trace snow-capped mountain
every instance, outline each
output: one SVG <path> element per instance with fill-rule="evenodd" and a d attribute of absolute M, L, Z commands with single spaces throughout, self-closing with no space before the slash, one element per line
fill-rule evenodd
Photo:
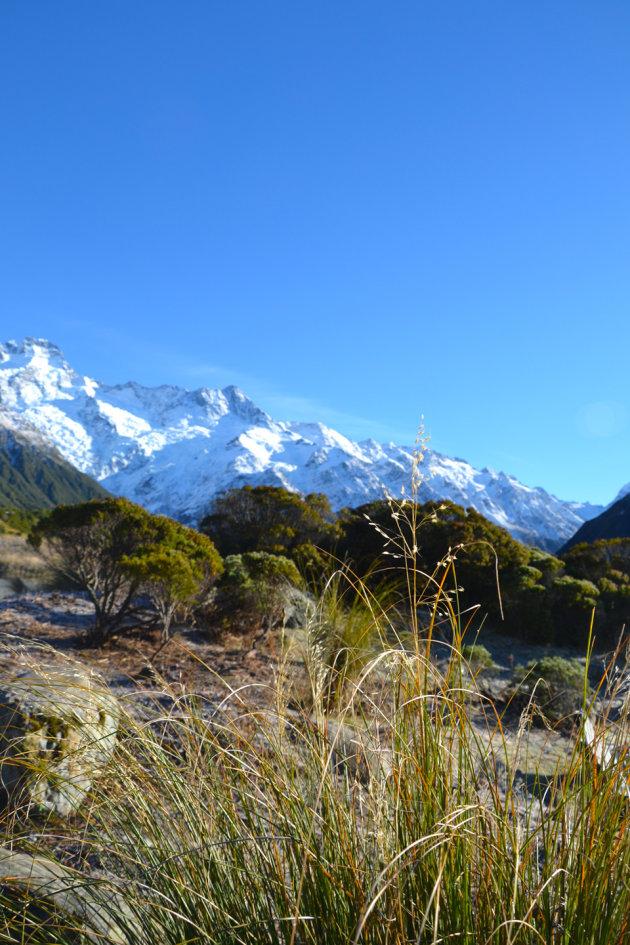
<path fill-rule="evenodd" d="M 354 507 L 388 493 L 399 496 L 403 487 L 410 492 L 414 448 L 366 441 L 358 443 L 319 423 L 280 422 L 272 419 L 235 387 L 190 391 L 170 385 L 147 389 L 133 382 L 111 386 L 75 373 L 57 347 L 45 340 L 29 339 L 0 345 L 0 404 L 22 416 L 52 439 L 65 458 L 80 470 L 96 478 L 109 492 L 130 497 L 152 511 L 159 511 L 193 524 L 206 513 L 212 497 L 222 490 L 246 484 L 276 484 L 301 493 L 324 492 L 335 508 Z M 526 487 L 513 477 L 487 468 L 479 472 L 464 461 L 426 450 L 421 468 L 420 500 L 447 498 L 463 506 L 472 506 L 520 539 L 552 550 L 567 540 L 584 522 L 603 511 L 601 506 L 561 501 L 540 488 Z"/>
<path fill-rule="evenodd" d="M 43 431 L 27 420 L 25 416 L 6 408 L 0 400 L 0 434 L 7 448 L 14 448 L 17 444 L 26 445 L 43 453 L 53 454 L 61 460 L 62 458 L 53 440 Z"/>

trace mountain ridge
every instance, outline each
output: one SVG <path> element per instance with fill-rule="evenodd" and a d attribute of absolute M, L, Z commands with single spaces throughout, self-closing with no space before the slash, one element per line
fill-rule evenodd
<path fill-rule="evenodd" d="M 47 340 L 30 338 L 0 345 L 0 402 L 48 434 L 66 460 L 101 483 L 108 491 L 134 499 L 152 511 L 162 512 L 193 524 L 205 514 L 214 495 L 226 489 L 247 484 L 281 485 L 295 492 L 325 492 L 334 508 L 357 506 L 389 493 L 400 496 L 402 486 L 409 491 L 414 460 L 412 447 L 378 443 L 370 438 L 357 443 L 323 424 L 274 420 L 234 385 L 219 389 L 200 388 L 192 391 L 170 385 L 148 388 L 133 381 L 111 386 L 78 374 L 65 360 L 59 348 Z M 566 541 L 587 520 L 602 511 L 601 506 L 559 500 L 542 489 L 525 486 L 513 477 L 486 467 L 478 471 L 463 460 L 450 458 L 427 448 L 421 468 L 426 475 L 420 485 L 419 500 L 448 498 L 460 505 L 471 506 L 524 541 L 551 550 Z"/>

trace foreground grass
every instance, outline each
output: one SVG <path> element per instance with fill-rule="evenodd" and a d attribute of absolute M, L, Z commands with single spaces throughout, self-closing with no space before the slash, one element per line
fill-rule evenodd
<path fill-rule="evenodd" d="M 17 819 L 5 825 L 5 842 L 54 862 L 53 851 L 73 851 L 76 870 L 65 872 L 65 888 L 75 899 L 55 900 L 62 907 L 55 917 L 45 890 L 33 885 L 18 897 L 4 886 L 0 942 L 45 943 L 121 942 L 130 945 L 202 943 L 269 943 L 273 945 L 359 943 L 570 943 L 576 945 L 630 942 L 630 836 L 627 825 L 625 726 L 603 719 L 608 739 L 615 739 L 618 758 L 598 767 L 577 726 L 574 752 L 530 794 L 516 778 L 515 738 L 507 739 L 504 723 L 470 678 L 455 634 L 450 662 L 438 673 L 424 643 L 413 652 L 395 648 L 378 655 L 349 689 L 337 718 L 328 718 L 315 691 L 309 714 L 287 708 L 285 674 L 265 700 L 273 709 L 253 705 L 252 691 L 229 692 L 220 707 L 180 692 L 165 713 L 158 702 L 140 721 L 136 711 L 126 715 L 116 756 L 71 828 L 48 822 L 36 833 Z M 471 699 L 486 712 L 485 732 L 470 723 Z M 527 710 L 514 737 L 526 744 L 529 721 Z"/>

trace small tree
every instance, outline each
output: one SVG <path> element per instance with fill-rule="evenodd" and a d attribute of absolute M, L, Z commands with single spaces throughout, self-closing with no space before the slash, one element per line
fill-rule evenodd
<path fill-rule="evenodd" d="M 125 498 L 113 498 L 68 506 L 59 506 L 43 515 L 29 533 L 30 544 L 43 550 L 58 573 L 87 593 L 95 608 L 94 640 L 103 641 L 133 614 L 154 625 L 160 622 L 164 635 L 168 633 L 176 609 L 203 593 L 222 570 L 221 560 L 211 541 L 188 528 L 163 516 L 155 516 Z M 150 600 L 150 611 L 140 607 L 140 594 Z"/>
<path fill-rule="evenodd" d="M 161 627 L 163 639 L 167 640 L 173 619 L 178 611 L 187 614 L 197 605 L 203 603 L 218 576 L 224 569 L 219 555 L 209 538 L 168 518 L 161 516 L 151 516 L 151 539 L 141 546 L 134 555 L 123 556 L 120 563 L 125 574 L 149 599 L 155 614 L 155 623 Z"/>
<path fill-rule="evenodd" d="M 103 638 L 113 631 L 128 615 L 137 586 L 120 568 L 120 560 L 124 555 L 133 553 L 138 546 L 137 529 L 142 525 L 142 509 L 125 499 L 99 500 L 72 506 L 59 506 L 42 516 L 29 533 L 29 541 L 35 547 L 42 550 L 58 573 L 75 586 L 86 592 L 95 608 L 95 636 Z"/>

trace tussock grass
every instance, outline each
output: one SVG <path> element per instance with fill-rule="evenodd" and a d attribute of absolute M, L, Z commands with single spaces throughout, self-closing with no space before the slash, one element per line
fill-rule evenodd
<path fill-rule="evenodd" d="M 486 731 L 471 725 L 459 651 L 454 648 L 451 663 L 441 675 L 420 656 L 392 649 L 372 661 L 354 687 L 362 709 L 352 695 L 335 720 L 322 713 L 302 715 L 286 708 L 278 691 L 274 708 L 255 707 L 245 692 L 228 692 L 220 707 L 181 693 L 164 713 L 159 703 L 145 713 L 128 712 L 113 767 L 98 783 L 73 828 L 84 860 L 91 862 L 92 874 L 68 873 L 67 884 L 92 904 L 77 917 L 57 917 L 56 939 L 41 925 L 42 891 L 32 893 L 31 917 L 9 897 L 5 904 L 5 929 L 11 901 L 13 939 L 0 925 L 0 941 L 36 942 L 113 941 L 135 943 L 341 943 L 479 942 L 622 943 L 630 932 L 628 805 L 627 724 L 606 718 L 596 731 L 600 750 L 586 747 L 578 723 L 574 751 L 562 766 L 526 791 L 517 776 L 515 754 L 502 721 L 488 703 Z M 381 698 L 383 672 L 389 680 L 388 698 L 364 710 L 371 674 L 378 672 Z M 35 842 L 23 836 L 19 847 L 53 859 L 44 837 L 60 828 L 49 823 Z M 526 742 L 528 721 L 525 714 L 515 737 Z"/>
<path fill-rule="evenodd" d="M 451 943 L 455 945 L 598 945 L 630 941 L 629 753 L 627 713 L 603 712 L 592 727 L 592 700 L 612 706 L 625 676 L 613 658 L 597 691 L 590 695 L 585 676 L 581 714 L 575 716 L 573 750 L 550 772 L 519 777 L 519 756 L 526 753 L 536 696 L 534 688 L 520 718 L 485 697 L 461 652 L 468 618 L 458 612 L 453 554 L 430 576 L 416 571 L 414 535 L 402 534 L 398 541 L 409 588 L 406 632 L 401 636 L 390 610 L 351 577 L 361 602 L 353 623 L 337 624 L 329 600 L 322 604 L 322 620 L 337 627 L 337 646 L 313 645 L 304 653 L 312 692 L 300 712 L 291 698 L 291 666 L 280 667 L 276 687 L 263 693 L 254 687 L 227 691 L 218 706 L 184 691 L 164 690 L 148 710 L 127 709 L 114 762 L 97 783 L 68 833 L 79 847 L 81 862 L 71 881 L 96 908 L 57 916 L 54 934 L 31 916 L 42 907 L 41 891 L 22 890 L 21 904 L 6 893 L 0 942 L 120 942 L 130 945 L 217 943 L 221 945 L 397 945 Z M 21 834 L 19 848 L 52 860 L 51 823 L 37 836 Z M 436 662 L 431 651 L 438 622 L 451 639 L 447 659 Z M 516 729 L 508 730 L 507 719 L 516 717 Z"/>
<path fill-rule="evenodd" d="M 52 587 L 55 583 L 53 571 L 43 557 L 29 545 L 25 537 L 19 534 L 8 533 L 0 535 L 0 578 L 12 581 L 20 581 L 44 588 Z"/>

